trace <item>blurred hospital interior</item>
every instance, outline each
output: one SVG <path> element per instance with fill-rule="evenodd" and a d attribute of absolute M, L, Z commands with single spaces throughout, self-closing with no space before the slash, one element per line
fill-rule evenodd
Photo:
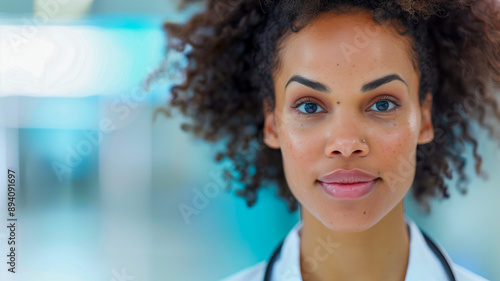
<path fill-rule="evenodd" d="M 164 62 L 166 39 L 161 24 L 166 21 L 182 22 L 204 7 L 201 3 L 190 4 L 179 12 L 177 0 L 18 0 L 0 2 L 0 180 L 7 183 L 7 169 L 15 170 L 17 176 L 16 189 L 16 275 L 7 271 L 8 230 L 5 226 L 8 216 L 7 186 L 0 189 L 0 280 L 39 281 L 105 281 L 118 280 L 153 281 L 220 280 L 244 268 L 269 258 L 274 248 L 299 219 L 299 213 L 289 213 L 284 202 L 276 198 L 276 189 L 270 186 L 261 191 L 257 204 L 251 209 L 232 191 L 225 192 L 223 172 L 229 163 L 216 163 L 213 159 L 218 146 L 195 139 L 179 128 L 184 121 L 180 115 L 169 118 L 156 111 L 169 100 L 168 89 L 183 76 L 169 69 L 170 63 L 182 66 L 183 58 L 179 54 Z M 466 196 L 461 195 L 451 182 L 451 200 L 433 201 L 430 216 L 421 211 L 410 195 L 405 200 L 406 214 L 446 250 L 455 262 L 491 280 L 500 280 L 500 210 L 498 206 L 500 195 L 500 150 L 497 143 L 490 141 L 486 132 L 477 129 L 476 135 L 482 140 L 479 152 L 483 157 L 483 166 L 490 178 L 471 177 Z M 470 147 L 466 156 L 468 175 L 475 175 Z M 156 77 L 148 88 L 143 86 L 148 77 Z M 183 211 L 194 207 L 194 212 L 187 216 Z"/>

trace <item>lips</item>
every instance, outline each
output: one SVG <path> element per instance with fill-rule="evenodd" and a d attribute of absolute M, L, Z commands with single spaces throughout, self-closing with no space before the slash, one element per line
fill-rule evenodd
<path fill-rule="evenodd" d="M 336 170 L 319 178 L 318 181 L 326 183 L 351 184 L 356 183 L 367 182 L 372 181 L 378 178 L 374 175 L 370 173 L 360 169 L 356 169 L 346 170 L 342 169 Z"/>
<path fill-rule="evenodd" d="M 323 191 L 330 196 L 337 199 L 354 199 L 362 197 L 371 192 L 380 178 L 368 172 L 358 169 L 347 170 L 339 169 L 341 170 L 336 170 L 319 178 L 318 181 Z"/>

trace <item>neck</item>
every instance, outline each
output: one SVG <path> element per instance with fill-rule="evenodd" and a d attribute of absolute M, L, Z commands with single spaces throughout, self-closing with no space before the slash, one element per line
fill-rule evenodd
<path fill-rule="evenodd" d="M 336 232 L 327 228 L 315 217 L 305 209 L 301 209 L 302 215 L 303 227 L 300 234 L 300 260 L 302 276 L 304 281 L 334 280 L 372 280 L 401 281 L 405 279 L 409 253 L 409 234 L 404 219 L 403 199 L 401 202 L 376 224 L 367 230 L 360 232 Z"/>

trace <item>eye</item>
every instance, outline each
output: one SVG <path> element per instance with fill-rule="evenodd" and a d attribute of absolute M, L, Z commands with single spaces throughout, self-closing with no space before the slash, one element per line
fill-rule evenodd
<path fill-rule="evenodd" d="M 312 114 L 324 111 L 325 110 L 318 105 L 318 104 L 311 102 L 305 102 L 301 104 L 296 108 L 299 110 L 299 111 L 305 114 Z M 319 109 L 320 111 L 317 110 Z"/>
<path fill-rule="evenodd" d="M 369 109 L 376 111 L 385 112 L 390 110 L 394 108 L 395 107 L 399 106 L 396 101 L 394 101 L 388 97 L 384 97 L 373 104 Z"/>

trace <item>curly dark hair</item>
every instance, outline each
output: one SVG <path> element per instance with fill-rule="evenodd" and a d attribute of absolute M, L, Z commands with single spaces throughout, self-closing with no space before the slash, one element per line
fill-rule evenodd
<path fill-rule="evenodd" d="M 274 109 L 273 74 L 280 66 L 280 43 L 290 32 L 297 32 L 322 12 L 346 13 L 358 11 L 369 11 L 377 24 L 396 19 L 404 29 L 400 33 L 411 38 L 415 63 L 420 73 L 419 96 L 421 102 L 427 92 L 433 93 L 432 120 L 435 134 L 432 142 L 417 146 L 417 167 L 412 189 L 418 202 L 429 212 L 429 197 L 449 198 L 449 193 L 445 178 L 452 179 L 453 170 L 458 173 L 457 187 L 465 194 L 467 179 L 464 169 L 466 161 L 463 156 L 466 146 L 472 144 L 476 174 L 485 176 L 481 168 L 482 159 L 478 152 L 478 143 L 472 132 L 473 122 L 488 130 L 491 138 L 494 134 L 492 121 L 500 121 L 500 112 L 494 92 L 500 88 L 500 2 L 496 0 L 350 0 L 318 0 L 310 1 L 288 0 L 209 0 L 204 11 L 183 24 L 165 23 L 164 28 L 168 37 L 168 51 L 182 52 L 188 60 L 183 70 L 184 80 L 171 88 L 171 98 L 167 107 L 160 110 L 168 114 L 175 107 L 191 121 L 182 125 L 182 129 L 211 142 L 223 141 L 227 148 L 215 155 L 216 160 L 229 159 L 235 167 L 225 172 L 230 182 L 238 182 L 244 186 L 236 192 L 251 206 L 256 202 L 258 189 L 273 184 L 278 185 L 278 196 L 284 199 L 292 212 L 299 205 L 287 185 L 284 174 L 281 151 L 267 147 L 263 142 L 264 100 Z"/>

